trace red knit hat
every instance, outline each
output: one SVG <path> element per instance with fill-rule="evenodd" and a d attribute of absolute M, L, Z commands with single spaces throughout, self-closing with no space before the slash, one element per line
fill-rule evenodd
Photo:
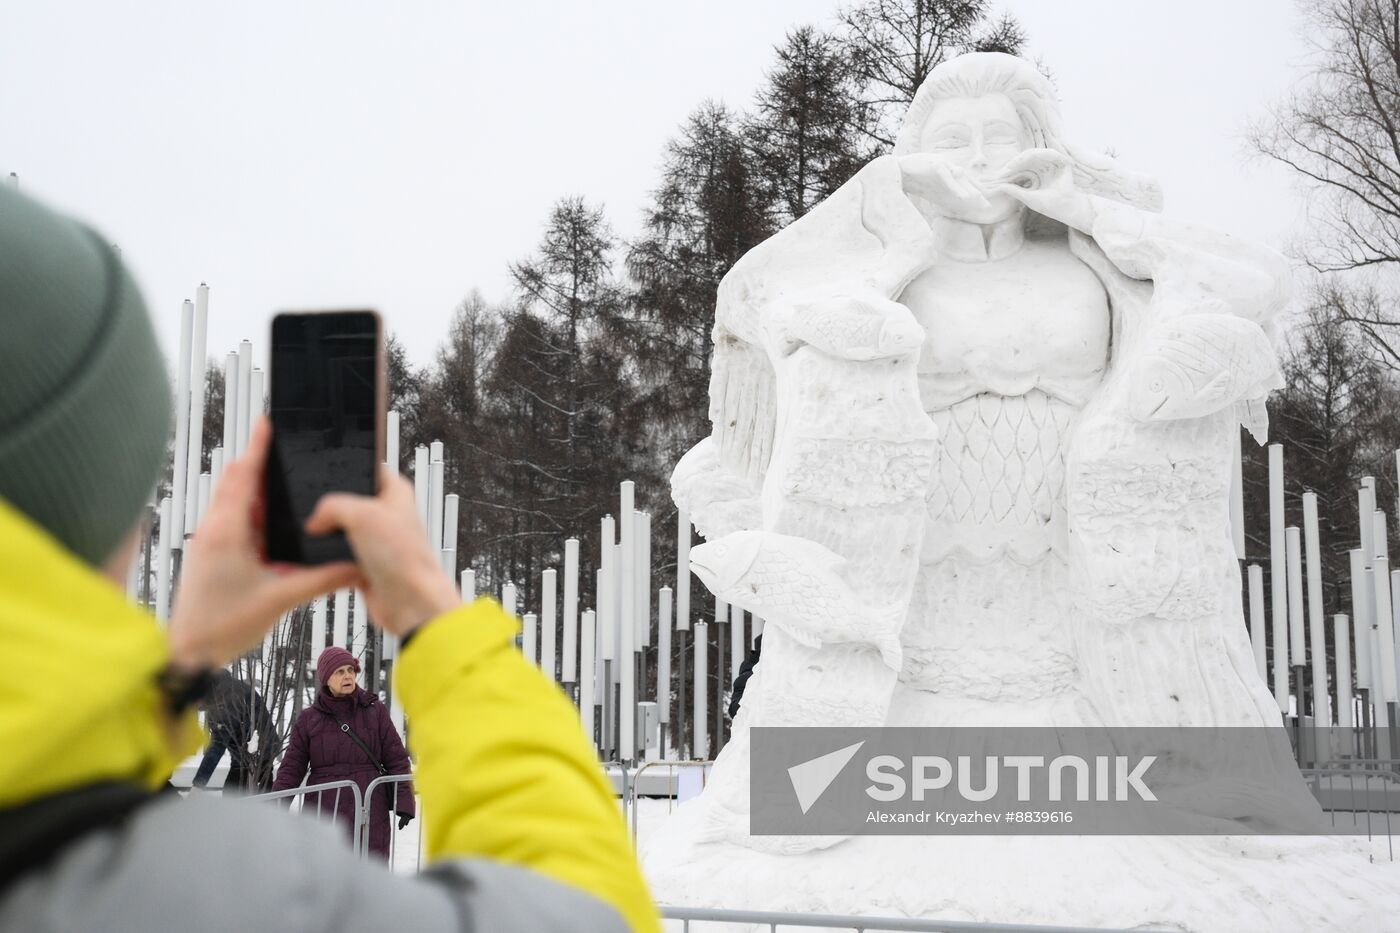
<path fill-rule="evenodd" d="M 361 665 L 350 652 L 336 645 L 323 650 L 318 659 L 316 668 L 318 688 L 324 688 L 329 678 L 334 671 L 347 664 L 352 666 L 357 674 L 361 671 Z"/>

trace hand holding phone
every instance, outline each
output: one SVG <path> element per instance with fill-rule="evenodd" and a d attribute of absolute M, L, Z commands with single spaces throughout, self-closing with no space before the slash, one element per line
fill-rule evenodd
<path fill-rule="evenodd" d="M 281 313 L 273 320 L 272 335 L 270 418 L 272 426 L 272 442 L 265 469 L 265 553 L 270 562 L 313 565 L 354 559 L 344 533 L 310 534 L 304 526 L 324 494 L 339 492 L 371 497 L 376 493 L 378 468 L 384 456 L 385 384 L 382 330 L 379 316 L 371 311 L 335 311 L 314 313 Z"/>

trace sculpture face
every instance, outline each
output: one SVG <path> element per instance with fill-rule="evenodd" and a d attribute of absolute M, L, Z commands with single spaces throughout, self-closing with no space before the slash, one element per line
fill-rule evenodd
<path fill-rule="evenodd" d="M 990 182 L 1012 158 L 1031 147 L 1029 136 L 1011 101 L 1002 94 L 990 94 L 975 98 L 950 98 L 938 101 L 930 111 L 920 138 L 920 150 L 938 157 L 965 175 L 974 185 L 985 190 Z M 959 212 L 955 219 L 981 224 L 995 223 L 1011 217 L 1023 208 L 1018 201 L 1006 194 L 987 194 L 989 205 Z"/>

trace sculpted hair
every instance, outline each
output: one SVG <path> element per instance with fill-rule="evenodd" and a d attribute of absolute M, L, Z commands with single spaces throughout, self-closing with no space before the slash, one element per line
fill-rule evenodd
<path fill-rule="evenodd" d="M 1075 146 L 1064 137 L 1056 95 L 1048 79 L 1028 61 L 1005 53 L 970 53 L 945 61 L 934 69 L 919 88 L 905 118 L 895 146 L 895 154 L 902 156 L 920 151 L 925 124 L 935 104 L 941 100 L 999 94 L 1009 99 L 1029 133 L 1034 147 L 1057 150 L 1070 158 L 1074 166 L 1075 183 L 1083 190 L 1148 210 L 1161 211 L 1162 193 L 1155 179 L 1122 170 L 1111 157 Z"/>

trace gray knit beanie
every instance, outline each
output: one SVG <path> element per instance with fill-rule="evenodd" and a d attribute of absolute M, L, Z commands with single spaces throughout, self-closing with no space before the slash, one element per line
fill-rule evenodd
<path fill-rule="evenodd" d="M 97 234 L 6 186 L 0 186 L 0 495 L 89 564 L 103 564 L 134 527 L 155 484 L 166 453 L 172 407 L 164 362 L 143 299 L 114 251 Z"/>

